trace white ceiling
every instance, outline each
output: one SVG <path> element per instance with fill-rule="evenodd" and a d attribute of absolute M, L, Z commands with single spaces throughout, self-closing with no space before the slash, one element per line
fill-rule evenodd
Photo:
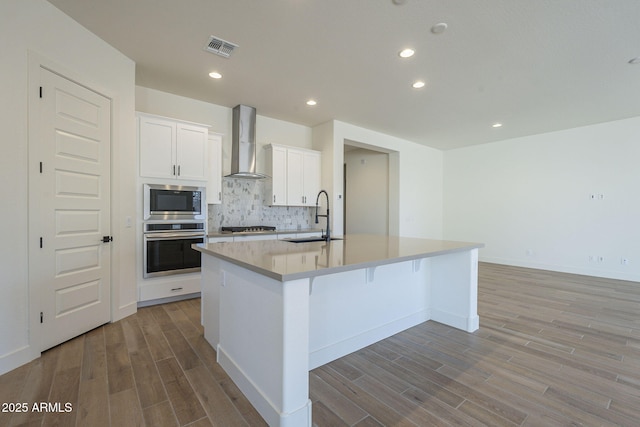
<path fill-rule="evenodd" d="M 260 115 L 311 126 L 335 119 L 441 149 L 447 149 L 568 128 L 640 115 L 640 66 L 627 63 L 640 55 L 640 0 L 407 0 L 403 6 L 388 0 L 48 0 L 57 7 L 136 62 L 136 84 L 229 107 L 242 103 L 254 106 Z M 203 51 L 210 34 L 239 45 L 229 60 Z M 400 60 L 398 52 L 406 46 L 416 49 L 414 58 Z M 441 34 L 431 33 L 433 24 L 447 22 L 448 30 Z M 428 84 L 416 91 L 410 83 L 421 78 Z M 223 74 L 222 80 L 212 80 L 207 73 L 216 70 Z M 319 102 L 314 108 L 304 105 L 310 97 Z M 500 129 L 490 127 L 496 121 L 505 124 Z"/>

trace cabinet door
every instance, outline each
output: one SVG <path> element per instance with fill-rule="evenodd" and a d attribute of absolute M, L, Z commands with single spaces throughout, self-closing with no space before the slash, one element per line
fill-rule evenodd
<path fill-rule="evenodd" d="M 321 170 L 321 154 L 318 152 L 305 151 L 303 155 L 304 157 L 303 183 L 304 189 L 303 193 L 304 205 L 307 206 L 315 206 L 315 202 L 317 195 L 320 190 Z"/>
<path fill-rule="evenodd" d="M 222 180 L 222 157 L 221 153 L 222 135 L 216 134 L 210 134 L 208 148 L 209 167 L 206 197 L 207 204 L 221 204 Z"/>
<path fill-rule="evenodd" d="M 274 206 L 283 206 L 287 205 L 287 152 L 286 148 L 273 146 L 271 148 L 271 161 L 270 161 L 272 185 L 270 204 Z"/>
<path fill-rule="evenodd" d="M 287 151 L 287 205 L 292 206 L 301 206 L 305 205 L 303 189 L 304 160 L 304 156 L 302 151 L 289 148 Z"/>
<path fill-rule="evenodd" d="M 175 156 L 175 142 L 176 126 L 175 122 L 170 121 L 157 118 L 143 117 L 139 118 L 140 175 L 145 177 L 164 178 L 174 178 Z"/>
<path fill-rule="evenodd" d="M 208 139 L 208 130 L 202 127 L 178 123 L 176 131 L 176 158 L 177 170 L 176 175 L 178 179 L 189 180 L 207 180 L 207 164 L 206 147 Z"/>

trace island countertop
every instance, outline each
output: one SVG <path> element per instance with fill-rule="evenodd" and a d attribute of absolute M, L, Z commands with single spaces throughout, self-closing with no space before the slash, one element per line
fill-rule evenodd
<path fill-rule="evenodd" d="M 195 244 L 191 246 L 202 253 L 216 257 L 280 281 L 285 281 L 326 275 L 335 273 L 436 256 L 485 247 L 480 243 L 450 241 L 380 235 L 353 234 L 328 242 L 293 243 L 286 240 L 264 240 L 241 242 L 228 242 Z"/>

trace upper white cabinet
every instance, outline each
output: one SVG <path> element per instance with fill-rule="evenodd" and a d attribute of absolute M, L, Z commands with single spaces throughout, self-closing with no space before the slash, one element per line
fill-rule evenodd
<path fill-rule="evenodd" d="M 266 197 L 269 205 L 276 206 L 287 206 L 287 149 L 281 146 L 270 145 L 266 147 L 267 151 L 266 159 L 267 165 L 267 173 L 271 178 L 270 182 L 267 186 L 268 189 Z"/>
<path fill-rule="evenodd" d="M 207 126 L 138 113 L 139 127 L 140 175 L 145 177 L 204 181 L 208 179 L 207 153 L 208 135 L 208 130 Z"/>
<path fill-rule="evenodd" d="M 317 151 L 271 144 L 267 148 L 267 174 L 272 177 L 267 196 L 268 203 L 273 206 L 315 206 L 315 197 L 320 190 L 321 172 L 321 153 Z"/>
<path fill-rule="evenodd" d="M 317 151 L 304 150 L 303 153 L 303 170 L 302 175 L 303 189 L 302 194 L 304 206 L 315 206 L 316 197 L 321 189 L 321 153 Z"/>
<path fill-rule="evenodd" d="M 221 204 L 222 186 L 222 135 L 213 133 L 209 133 L 209 144 L 208 148 L 209 152 L 209 166 L 206 199 L 208 204 Z"/>

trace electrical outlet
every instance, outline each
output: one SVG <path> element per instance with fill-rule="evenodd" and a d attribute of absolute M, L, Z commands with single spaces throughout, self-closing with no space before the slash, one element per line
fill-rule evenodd
<path fill-rule="evenodd" d="M 595 262 L 597 257 L 593 255 L 589 255 L 588 257 L 588 261 L 591 262 Z"/>
<path fill-rule="evenodd" d="M 601 263 L 605 261 L 605 257 L 603 256 L 598 256 L 597 259 L 598 262 Z"/>
<path fill-rule="evenodd" d="M 629 259 L 624 257 L 622 258 L 621 259 L 621 264 L 624 265 L 628 265 L 629 263 Z"/>

